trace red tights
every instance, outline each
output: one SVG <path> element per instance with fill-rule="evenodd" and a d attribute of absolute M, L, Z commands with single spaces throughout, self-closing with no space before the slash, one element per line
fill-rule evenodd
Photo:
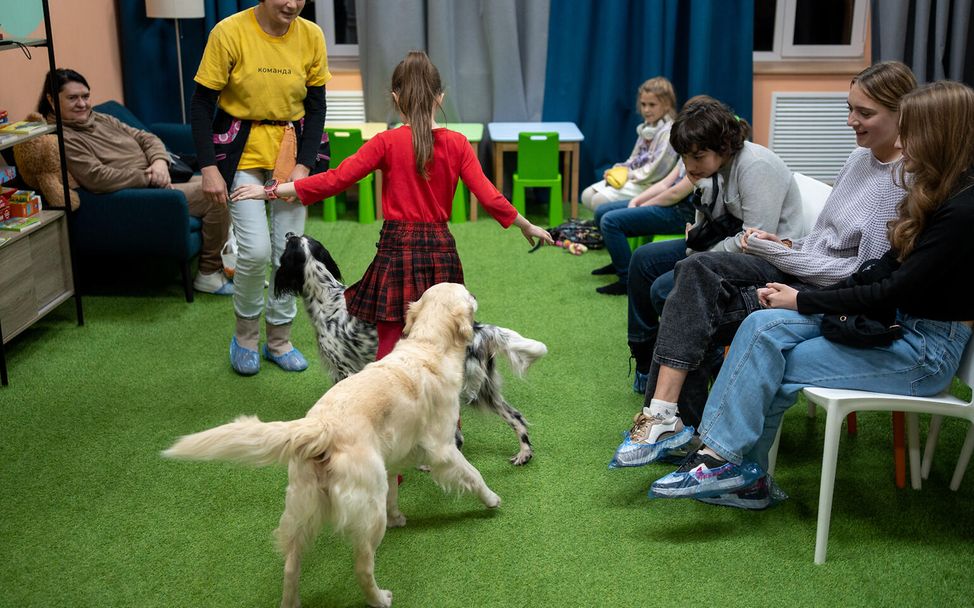
<path fill-rule="evenodd" d="M 377 321 L 376 325 L 378 337 L 378 345 L 376 357 L 376 361 L 380 360 L 390 353 L 402 335 L 404 327 L 404 323 L 395 321 Z"/>

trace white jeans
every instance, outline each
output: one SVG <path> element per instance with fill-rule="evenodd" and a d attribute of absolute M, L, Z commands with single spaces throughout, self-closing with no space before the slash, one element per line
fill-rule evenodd
<path fill-rule="evenodd" d="M 263 201 L 250 199 L 230 203 L 230 214 L 238 248 L 236 268 L 234 275 L 234 309 L 239 317 L 251 319 L 259 317 L 265 306 L 264 283 L 269 263 L 273 263 L 267 295 L 265 319 L 269 324 L 278 325 L 290 323 L 296 315 L 296 303 L 293 295 L 278 299 L 273 296 L 276 274 L 285 244 L 285 235 L 289 232 L 303 235 L 307 213 L 306 208 L 299 202 L 289 203 L 282 200 Z M 270 170 L 253 169 L 236 171 L 231 189 L 241 185 L 262 184 L 272 175 Z M 266 207 L 270 207 L 270 220 L 269 225 Z"/>

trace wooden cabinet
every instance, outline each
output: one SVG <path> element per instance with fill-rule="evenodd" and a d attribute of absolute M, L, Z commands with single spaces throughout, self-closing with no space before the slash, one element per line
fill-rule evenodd
<path fill-rule="evenodd" d="M 0 331 L 5 344 L 46 314 L 75 294 L 66 217 L 64 211 L 46 210 L 41 212 L 41 224 L 21 233 L 0 231 L 0 237 L 14 236 L 0 245 Z"/>

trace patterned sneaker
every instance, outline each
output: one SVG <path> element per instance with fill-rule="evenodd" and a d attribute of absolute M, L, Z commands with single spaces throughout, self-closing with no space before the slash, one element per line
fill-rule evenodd
<path fill-rule="evenodd" d="M 717 496 L 696 498 L 699 502 L 751 510 L 763 510 L 787 497 L 779 490 L 780 496 L 772 496 L 771 487 L 774 483 L 770 481 L 766 474 L 748 486 L 734 492 L 722 494 Z"/>
<path fill-rule="evenodd" d="M 684 445 L 693 438 L 694 427 L 686 427 L 677 415 L 667 419 L 655 416 L 648 416 L 641 412 L 634 417 L 634 425 L 630 431 L 626 433 L 624 440 L 617 449 L 609 465 L 610 468 L 641 466 L 657 460 L 667 451 Z"/>
<path fill-rule="evenodd" d="M 650 497 L 671 498 L 687 497 L 692 498 L 712 497 L 733 492 L 745 488 L 764 475 L 763 471 L 756 463 L 747 462 L 737 465 L 696 451 L 676 470 L 653 483 L 649 493 Z"/>

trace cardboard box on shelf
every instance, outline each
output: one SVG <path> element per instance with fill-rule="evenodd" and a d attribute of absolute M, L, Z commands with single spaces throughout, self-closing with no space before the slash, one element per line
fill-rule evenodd
<path fill-rule="evenodd" d="M 41 196 L 35 195 L 27 201 L 9 201 L 10 212 L 12 217 L 30 217 L 38 214 L 41 209 Z"/>

